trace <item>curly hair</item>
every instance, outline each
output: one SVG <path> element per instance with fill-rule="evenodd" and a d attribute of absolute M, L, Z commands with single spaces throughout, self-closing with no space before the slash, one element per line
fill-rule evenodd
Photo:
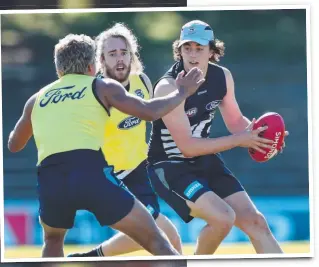
<path fill-rule="evenodd" d="M 209 42 L 209 47 L 212 52 L 213 50 L 213 53 L 209 60 L 210 62 L 215 63 L 219 62 L 221 57 L 223 57 L 225 54 L 225 45 L 223 41 L 216 39 L 214 40 Z M 181 46 L 179 46 L 180 42 L 180 40 L 175 40 L 173 43 L 172 48 L 173 46 L 173 53 L 174 59 L 175 61 L 179 61 L 182 59 L 181 52 Z"/>
<path fill-rule="evenodd" d="M 54 59 L 56 71 L 59 78 L 67 74 L 83 74 L 87 72 L 89 64 L 95 64 L 95 44 L 94 40 L 90 37 L 83 34 L 79 35 L 73 34 L 68 34 L 55 45 L 54 54 Z"/>

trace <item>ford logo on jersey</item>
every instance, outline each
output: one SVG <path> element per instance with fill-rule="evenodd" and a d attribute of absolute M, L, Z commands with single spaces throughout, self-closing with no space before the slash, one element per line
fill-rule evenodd
<path fill-rule="evenodd" d="M 144 98 L 144 95 L 141 89 L 137 89 L 136 91 L 135 89 L 135 94 L 141 98 L 145 99 Z"/>
<path fill-rule="evenodd" d="M 118 128 L 123 130 L 127 130 L 139 125 L 141 123 L 141 119 L 131 116 L 132 117 L 129 117 L 125 119 L 119 123 Z"/>
<path fill-rule="evenodd" d="M 206 110 L 211 111 L 217 108 L 221 101 L 222 100 L 216 100 L 214 101 L 213 101 L 207 104 L 206 106 Z"/>

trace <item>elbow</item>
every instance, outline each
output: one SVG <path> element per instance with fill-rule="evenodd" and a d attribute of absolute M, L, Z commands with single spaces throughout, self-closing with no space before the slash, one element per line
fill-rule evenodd
<path fill-rule="evenodd" d="M 9 151 L 12 153 L 16 153 L 22 150 L 23 148 L 23 146 L 22 146 L 16 142 L 15 142 L 11 139 L 9 139 L 8 143 L 8 147 L 7 145 Z"/>
<path fill-rule="evenodd" d="M 9 151 L 12 153 L 16 153 L 20 151 L 21 149 L 20 148 L 9 143 L 8 146 Z"/>
<path fill-rule="evenodd" d="M 149 122 L 156 120 L 156 116 L 154 114 L 150 113 L 144 113 L 146 114 L 142 114 L 138 117 L 141 119 Z"/>
<path fill-rule="evenodd" d="M 159 114 L 153 110 L 151 110 L 147 111 L 144 115 L 143 113 L 143 117 L 142 119 L 146 121 L 153 121 L 157 120 L 161 118 L 160 114 Z"/>
<path fill-rule="evenodd" d="M 195 156 L 196 156 L 193 149 L 192 150 L 189 146 L 186 146 L 179 148 L 181 152 L 185 158 L 191 158 Z"/>

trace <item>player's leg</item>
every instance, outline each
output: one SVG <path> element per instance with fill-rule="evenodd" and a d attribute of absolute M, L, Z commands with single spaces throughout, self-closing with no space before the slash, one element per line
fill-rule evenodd
<path fill-rule="evenodd" d="M 124 189 L 123 183 L 115 177 L 112 168 L 108 167 L 105 161 L 102 152 L 100 157 L 94 158 L 91 156 L 89 160 L 90 164 L 85 167 L 81 167 L 79 173 L 83 178 L 76 180 L 77 193 L 79 200 L 83 199 L 87 200 L 82 207 L 92 212 L 96 217 L 102 226 L 109 226 L 126 234 L 141 246 L 152 254 L 157 255 L 179 255 L 162 233 L 151 216 L 146 209 L 128 190 Z M 72 256 L 82 256 L 79 254 L 73 254 Z"/>
<path fill-rule="evenodd" d="M 133 252 L 138 251 L 144 249 L 141 246 L 129 237 L 121 232 L 119 232 L 101 245 L 101 250 L 104 256 L 114 256 Z M 163 233 L 177 251 L 182 255 L 182 247 L 178 232 L 176 228 L 171 221 L 167 219 L 164 215 L 160 214 L 155 221 L 157 225 L 163 232 Z"/>
<path fill-rule="evenodd" d="M 134 205 L 131 211 L 128 215 L 118 222 L 110 226 L 124 233 L 130 237 L 136 242 L 149 252 L 154 255 L 179 255 L 178 251 L 174 248 L 165 235 L 162 230 L 159 229 L 151 215 L 148 212 L 143 204 L 136 199 Z"/>
<path fill-rule="evenodd" d="M 217 249 L 223 240 L 228 234 L 233 226 L 235 221 L 235 213 L 230 206 L 226 203 L 212 191 L 208 191 L 202 195 L 196 200 L 194 202 L 191 200 L 187 200 L 187 204 L 191 209 L 190 216 L 200 218 L 207 222 L 207 224 L 201 231 L 198 238 L 195 253 L 197 255 L 202 255 L 213 254 Z"/>
<path fill-rule="evenodd" d="M 273 235 L 264 216 L 255 206 L 246 192 L 242 191 L 231 195 L 225 198 L 225 201 L 232 207 L 236 214 L 236 219 L 235 223 L 237 227 L 247 234 L 251 241 L 257 253 L 283 253 L 282 249 Z"/>
<path fill-rule="evenodd" d="M 64 257 L 63 248 L 65 235 L 68 229 L 72 229 L 75 215 L 75 211 L 70 198 L 70 193 L 68 185 L 68 175 L 70 166 L 66 164 L 60 164 L 58 163 L 60 159 L 59 155 L 53 155 L 42 163 L 38 170 L 38 187 L 37 185 L 40 208 L 39 206 L 39 220 L 43 230 L 43 240 L 44 242 L 42 250 L 42 257 Z"/>
<path fill-rule="evenodd" d="M 169 218 L 168 218 L 164 215 L 160 213 L 156 220 L 156 222 L 159 228 L 165 233 L 168 238 L 170 242 L 177 251 L 181 254 L 182 254 L 182 244 L 180 236 L 176 227 Z"/>
<path fill-rule="evenodd" d="M 149 171 L 151 179 L 156 191 L 179 215 L 185 222 L 189 222 L 194 217 L 201 218 L 207 222 L 207 226 L 204 227 L 199 236 L 196 249 L 195 254 L 213 254 L 219 245 L 229 232 L 233 225 L 235 220 L 235 214 L 231 207 L 214 193 L 209 187 L 206 180 L 202 178 L 194 176 L 194 168 L 187 163 L 162 163 L 149 167 Z"/>
<path fill-rule="evenodd" d="M 210 177 L 212 177 L 210 186 L 216 194 L 223 199 L 230 205 L 235 212 L 236 216 L 235 225 L 245 232 L 249 237 L 257 253 L 278 253 L 282 252 L 277 242 L 272 234 L 264 217 L 257 209 L 248 196 L 243 187 L 230 170 L 225 165 L 220 155 L 218 155 L 207 157 L 205 160 L 211 164 L 210 172 L 216 173 Z"/>
<path fill-rule="evenodd" d="M 44 242 L 42 250 L 42 257 L 63 257 L 64 255 L 63 248 L 64 244 L 64 240 L 67 229 L 55 228 L 51 227 L 47 225 L 39 218 L 41 226 L 42 226 L 43 230 L 43 238 Z"/>
<path fill-rule="evenodd" d="M 142 162 L 134 171 L 130 173 L 122 180 L 130 191 L 144 205 L 153 217 L 157 225 L 161 229 L 178 252 L 182 254 L 181 247 L 181 241 L 179 235 L 175 226 L 164 215 L 160 214 L 160 209 L 157 197 L 151 186 L 147 173 L 146 168 L 146 162 Z M 111 256 L 129 253 L 137 251 L 143 249 L 140 245 L 127 236 L 120 232 L 114 236 L 110 239 L 106 241 L 102 244 L 102 251 L 105 256 Z"/>

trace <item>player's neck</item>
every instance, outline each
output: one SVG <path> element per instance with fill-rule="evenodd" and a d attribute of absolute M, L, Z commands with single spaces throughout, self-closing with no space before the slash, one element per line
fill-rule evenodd
<path fill-rule="evenodd" d="M 128 79 L 123 82 L 120 83 L 125 87 L 129 84 L 129 79 Z"/>

